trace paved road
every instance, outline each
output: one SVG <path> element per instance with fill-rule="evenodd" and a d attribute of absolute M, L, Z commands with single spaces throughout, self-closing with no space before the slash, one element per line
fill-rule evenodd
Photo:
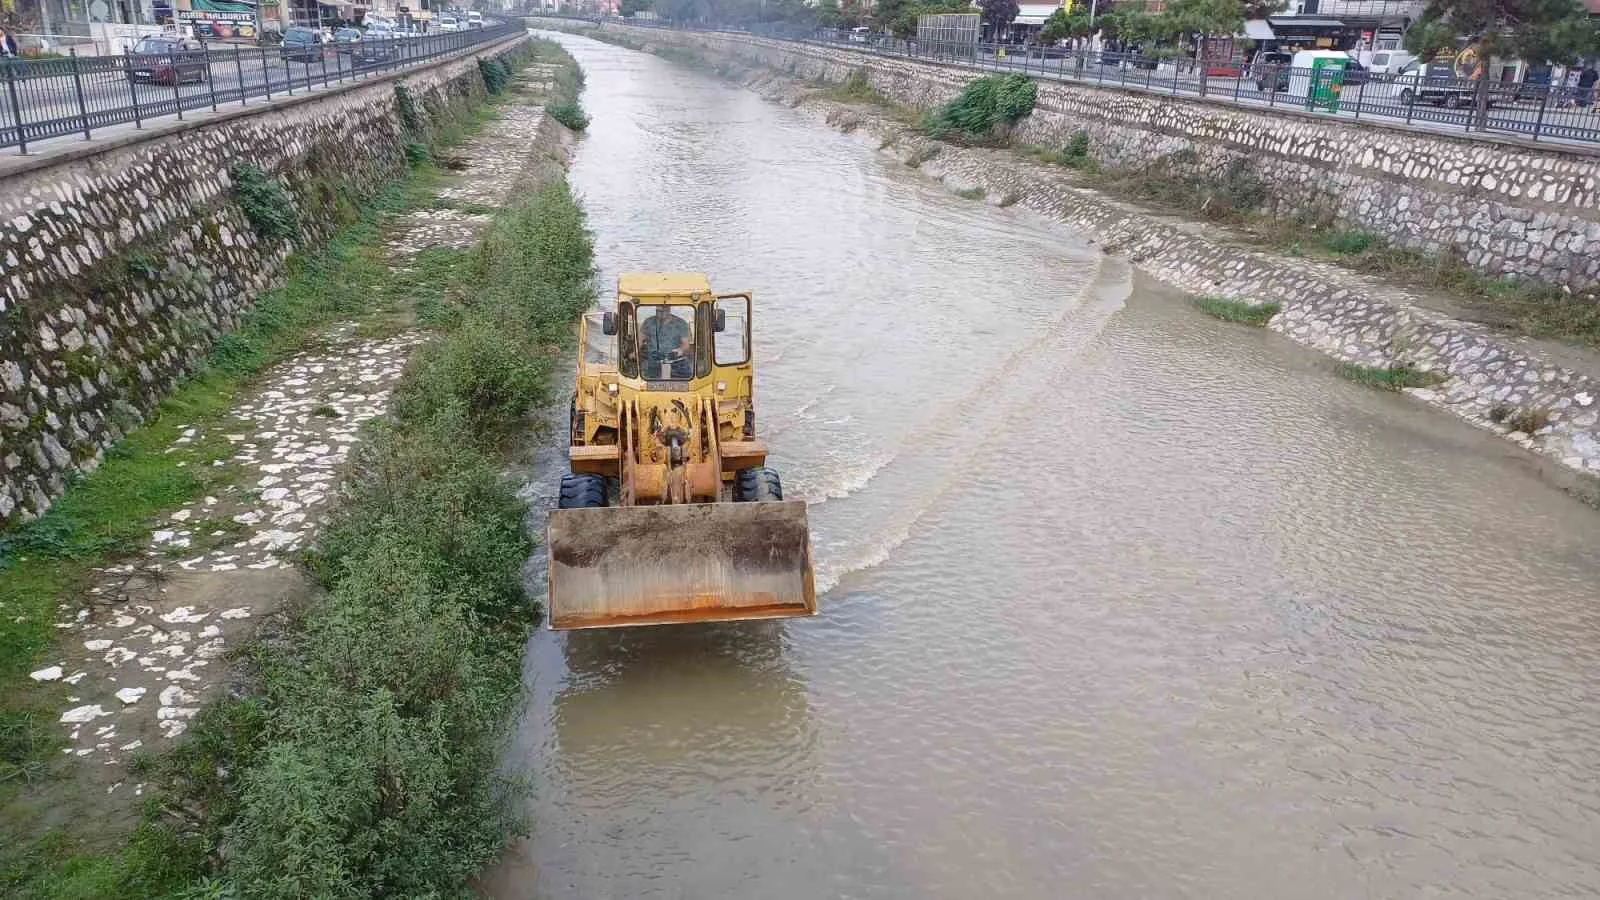
<path fill-rule="evenodd" d="M 184 83 L 176 85 L 134 82 L 129 73 L 150 60 L 124 57 L 92 57 L 27 64 L 12 70 L 13 77 L 0 79 L 0 146 L 15 146 L 70 134 L 81 134 L 86 126 L 95 129 L 239 101 L 243 98 L 276 96 L 430 60 L 469 46 L 466 35 L 443 35 L 396 43 L 397 57 L 380 65 L 357 64 L 345 49 L 326 48 L 310 60 L 287 59 L 276 49 L 210 50 L 204 59 L 183 65 Z M 522 28 L 507 26 L 468 33 L 477 42 L 492 42 L 520 32 Z"/>

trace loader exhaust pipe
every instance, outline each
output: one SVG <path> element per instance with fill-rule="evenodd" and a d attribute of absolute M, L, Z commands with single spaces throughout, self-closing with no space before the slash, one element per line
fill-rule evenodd
<path fill-rule="evenodd" d="M 546 531 L 549 560 L 549 627 L 554 630 L 731 621 L 816 615 L 816 600 L 805 502 L 799 500 L 743 503 L 710 503 L 553 510 Z"/>

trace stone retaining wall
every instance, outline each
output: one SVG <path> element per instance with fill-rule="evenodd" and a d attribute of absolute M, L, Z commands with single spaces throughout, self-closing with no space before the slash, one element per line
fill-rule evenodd
<path fill-rule="evenodd" d="M 143 419 L 237 322 L 259 294 L 275 285 L 295 242 L 259 236 L 236 201 L 231 169 L 240 162 L 253 165 L 287 186 L 300 226 L 299 246 L 316 246 L 360 203 L 405 172 L 407 143 L 421 139 L 486 96 L 478 59 L 527 52 L 527 39 L 520 36 L 494 46 L 476 49 L 426 68 L 156 131 L 142 140 L 107 141 L 103 150 L 74 150 L 60 163 L 36 165 L 0 179 L 0 526 L 33 517 L 47 509 L 74 473 L 93 470 L 109 447 Z M 410 93 L 415 119 L 411 133 L 403 127 L 397 84 Z"/>
<path fill-rule="evenodd" d="M 1179 172 L 1220 173 L 1241 159 L 1267 187 L 1277 209 L 1288 213 L 1323 212 L 1343 227 L 1374 231 L 1397 243 L 1437 254 L 1454 253 L 1481 272 L 1530 276 L 1583 291 L 1600 285 L 1600 155 L 1584 149 L 1560 150 L 1519 141 L 1455 138 L 1395 124 L 1335 120 L 1293 110 L 1258 112 L 1192 98 L 1162 96 L 1141 91 L 1040 80 L 1036 110 L 1015 134 L 1020 141 L 1060 147 L 1079 130 L 1088 134 L 1091 154 L 1104 165 L 1134 166 L 1165 158 Z M 797 44 L 742 35 L 682 32 L 606 24 L 637 40 L 703 49 L 708 60 L 740 60 L 806 79 L 844 80 L 854 70 L 864 70 L 874 90 L 897 102 L 925 110 L 943 104 L 979 73 L 964 68 L 887 57 L 843 48 Z"/>

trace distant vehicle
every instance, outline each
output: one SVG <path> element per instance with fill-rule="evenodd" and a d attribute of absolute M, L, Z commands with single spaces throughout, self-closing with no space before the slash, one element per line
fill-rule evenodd
<path fill-rule="evenodd" d="M 484 24 L 482 12 L 476 11 L 469 11 L 466 15 L 466 23 L 468 28 L 482 28 Z"/>
<path fill-rule="evenodd" d="M 197 42 L 164 36 L 152 36 L 142 39 L 130 52 L 128 62 L 128 77 L 130 81 L 168 85 L 175 85 L 182 82 L 204 82 L 210 73 L 202 45 Z"/>
<path fill-rule="evenodd" d="M 352 68 L 384 66 L 390 64 L 400 56 L 400 40 L 396 36 L 388 34 L 375 35 L 369 32 L 365 39 L 350 48 Z"/>
<path fill-rule="evenodd" d="M 1389 76 L 1397 75 L 1407 65 L 1415 60 L 1415 56 L 1402 50 L 1381 50 L 1373 52 L 1367 67 L 1372 76 Z"/>
<path fill-rule="evenodd" d="M 1354 57 L 1350 57 L 1346 63 L 1342 84 L 1347 85 L 1357 86 L 1367 84 L 1371 78 L 1371 73 L 1369 69 Z"/>
<path fill-rule="evenodd" d="M 461 30 L 461 26 L 455 18 L 447 16 L 436 19 L 435 30 L 442 33 L 452 33 Z"/>
<path fill-rule="evenodd" d="M 866 43 L 870 32 L 869 28 L 863 26 L 851 29 L 849 40 L 856 43 Z"/>
<path fill-rule="evenodd" d="M 290 61 L 308 63 L 319 61 L 322 57 L 322 37 L 319 31 L 310 28 L 292 27 L 283 31 L 282 50 L 283 58 Z"/>
<path fill-rule="evenodd" d="M 352 27 L 344 27 L 335 31 L 333 36 L 335 43 L 342 45 L 346 45 L 359 42 L 362 38 L 362 33 L 359 29 Z"/>
<path fill-rule="evenodd" d="M 1414 62 L 1407 65 L 1389 86 L 1393 96 L 1401 103 L 1409 106 L 1419 101 L 1449 108 L 1460 108 L 1473 106 L 1476 90 L 1476 80 L 1459 78 L 1454 66 L 1449 62 L 1437 62 L 1422 66 Z M 1496 98 L 1491 94 L 1487 99 L 1490 106 L 1494 105 Z"/>
<path fill-rule="evenodd" d="M 1292 55 L 1278 52 L 1265 53 L 1257 61 L 1255 78 L 1258 91 L 1271 93 L 1285 92 L 1304 97 L 1310 86 L 1310 77 L 1314 65 L 1318 59 L 1338 60 L 1344 63 L 1346 75 L 1350 75 L 1352 64 L 1359 65 L 1348 54 L 1341 51 L 1314 50 L 1310 51 L 1298 51 Z M 1361 71 L 1353 75 L 1355 80 L 1341 83 L 1365 83 L 1367 72 Z"/>

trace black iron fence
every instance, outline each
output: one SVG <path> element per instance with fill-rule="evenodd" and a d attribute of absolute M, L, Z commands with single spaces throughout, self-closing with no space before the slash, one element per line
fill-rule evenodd
<path fill-rule="evenodd" d="M 494 21 L 484 27 L 455 32 L 402 37 L 369 33 L 352 42 L 258 47 L 176 41 L 163 42 L 167 52 L 101 56 L 75 56 L 36 60 L 7 60 L 0 63 L 0 147 L 15 147 L 25 154 L 30 143 L 76 133 L 88 139 L 94 130 L 130 122 L 139 127 L 149 119 L 203 109 L 215 110 L 224 104 L 248 104 L 249 100 L 306 92 L 315 87 L 368 78 L 525 32 L 525 25 Z"/>
<path fill-rule="evenodd" d="M 1359 66 L 1340 71 L 1293 68 L 1280 63 L 1204 62 L 1185 58 L 1158 58 L 1130 52 L 1085 52 L 1070 48 L 987 44 L 940 44 L 840 31 L 806 31 L 779 26 L 742 28 L 696 26 L 636 20 L 614 22 L 636 26 L 736 33 L 796 42 L 831 45 L 867 53 L 908 58 L 995 72 L 1015 72 L 1037 78 L 1120 87 L 1159 94 L 1195 96 L 1257 109 L 1298 109 L 1341 118 L 1398 122 L 1465 134 L 1505 134 L 1535 140 L 1600 143 L 1600 114 L 1595 106 L 1595 88 L 1530 81 L 1506 83 L 1459 77 L 1447 67 L 1423 67 L 1395 72 L 1372 72 Z"/>

